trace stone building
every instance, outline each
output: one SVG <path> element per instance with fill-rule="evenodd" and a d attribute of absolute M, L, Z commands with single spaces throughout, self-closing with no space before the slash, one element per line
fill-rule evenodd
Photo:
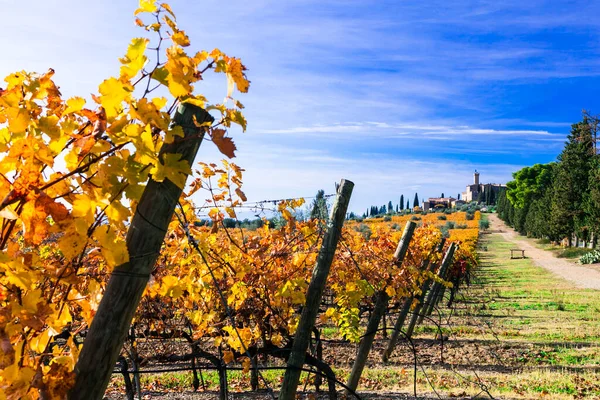
<path fill-rule="evenodd" d="M 422 202 L 422 207 L 424 211 L 428 211 L 432 209 L 445 209 L 454 208 L 457 202 L 461 201 L 451 197 L 441 197 L 439 198 L 429 198 L 425 201 Z"/>
<path fill-rule="evenodd" d="M 475 169 L 474 176 L 474 183 L 466 186 L 466 191 L 462 193 L 462 200 L 466 202 L 479 201 L 477 200 L 485 201 L 486 198 L 497 198 L 497 195 L 500 189 L 506 187 L 504 184 L 489 183 L 485 184 L 480 184 L 480 176 L 479 172 Z"/>

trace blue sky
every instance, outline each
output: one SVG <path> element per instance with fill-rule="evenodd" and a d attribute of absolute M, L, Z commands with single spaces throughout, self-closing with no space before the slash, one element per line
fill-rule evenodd
<path fill-rule="evenodd" d="M 241 58 L 249 69 L 250 92 L 240 98 L 246 106 L 248 132 L 232 131 L 239 150 L 236 162 L 246 169 L 245 189 L 250 201 L 312 195 L 321 187 L 330 194 L 341 177 L 353 180 L 356 185 L 350 209 L 362 212 L 371 204 L 396 203 L 401 194 L 412 200 L 416 191 L 422 197 L 459 193 L 471 181 L 474 168 L 480 170 L 482 182 L 506 182 L 519 167 L 553 160 L 562 148 L 571 123 L 578 121 L 584 108 L 600 114 L 598 91 L 600 80 L 600 3 L 592 1 L 461 1 L 335 1 L 289 0 L 215 1 L 171 1 L 180 26 L 190 35 L 193 50 L 218 48 Z M 97 91 L 97 84 L 118 71 L 118 58 L 123 54 L 130 39 L 145 33 L 134 26 L 132 12 L 138 6 L 136 1 L 28 1 L 0 0 L 4 32 L 0 37 L 0 75 L 23 69 L 43 72 L 52 67 L 64 96 L 85 95 Z M 207 80 L 197 89 L 217 102 L 224 96 L 226 85 L 224 81 Z M 211 161 L 220 158 L 210 146 L 204 146 L 198 158 Z"/>

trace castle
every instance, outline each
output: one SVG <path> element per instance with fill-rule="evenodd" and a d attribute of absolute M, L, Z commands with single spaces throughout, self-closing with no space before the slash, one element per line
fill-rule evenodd
<path fill-rule="evenodd" d="M 491 183 L 485 184 L 481 184 L 479 179 L 480 173 L 475 169 L 474 176 L 474 183 L 466 186 L 466 191 L 462 193 L 461 197 L 463 201 L 467 202 L 476 201 L 484 201 L 487 199 L 491 199 L 495 199 L 500 189 L 506 187 L 505 185 L 501 184 Z M 491 203 L 495 202 L 492 200 Z"/>
<path fill-rule="evenodd" d="M 504 184 L 498 184 L 492 183 L 484 184 L 480 184 L 479 176 L 480 176 L 479 172 L 475 169 L 474 176 L 474 183 L 466 186 L 466 191 L 461 194 L 461 199 L 457 199 L 452 197 L 430 198 L 422 202 L 422 209 L 426 211 L 433 209 L 457 208 L 455 207 L 474 201 L 486 203 L 488 205 L 495 204 L 499 190 L 506 187 Z"/>

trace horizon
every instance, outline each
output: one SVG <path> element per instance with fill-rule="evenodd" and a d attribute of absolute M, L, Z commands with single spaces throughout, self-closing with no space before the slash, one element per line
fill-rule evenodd
<path fill-rule="evenodd" d="M 312 197 L 320 188 L 331 194 L 342 177 L 356 183 L 349 210 L 361 215 L 370 205 L 397 203 L 401 195 L 412 202 L 416 192 L 420 199 L 462 193 L 477 168 L 482 183 L 507 183 L 513 172 L 525 166 L 556 161 L 572 124 L 581 120 L 581 109 L 600 110 L 594 87 L 598 80 L 599 48 L 597 42 L 600 23 L 587 16 L 600 12 L 600 5 L 581 1 L 484 2 L 458 1 L 451 4 L 435 0 L 417 5 L 392 2 L 334 1 L 291 1 L 230 2 L 226 8 L 216 1 L 187 4 L 181 0 L 172 2 L 180 26 L 190 37 L 193 51 L 217 47 L 245 63 L 251 83 L 249 94 L 237 97 L 246 107 L 248 131 L 230 130 L 238 148 L 235 162 L 245 169 L 243 188 L 250 203 L 271 198 Z M 56 70 L 55 79 L 65 98 L 95 92 L 102 80 L 116 73 L 130 39 L 146 33 L 135 27 L 133 13 L 138 1 L 97 3 L 63 2 L 61 7 L 41 1 L 30 3 L 1 1 L 7 31 L 28 33 L 23 35 L 4 35 L 0 41 L 6 57 L 0 67 L 1 78 L 16 70 L 44 72 L 50 67 Z M 215 103 L 225 95 L 225 81 L 206 80 L 196 88 Z M 202 145 L 197 161 L 211 162 L 223 158 L 211 144 Z"/>

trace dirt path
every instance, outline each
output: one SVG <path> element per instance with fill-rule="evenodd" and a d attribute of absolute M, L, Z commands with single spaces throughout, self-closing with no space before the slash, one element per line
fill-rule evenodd
<path fill-rule="evenodd" d="M 566 280 L 572 282 L 576 287 L 600 290 L 600 272 L 596 270 L 582 266 L 576 264 L 563 259 L 557 258 L 549 251 L 540 249 L 532 245 L 529 240 L 520 235 L 507 225 L 494 214 L 488 214 L 488 216 L 492 229 L 497 233 L 503 236 L 503 238 L 515 244 L 515 248 L 521 249 L 525 250 L 526 257 L 533 260 L 535 264 L 548 270 Z"/>

